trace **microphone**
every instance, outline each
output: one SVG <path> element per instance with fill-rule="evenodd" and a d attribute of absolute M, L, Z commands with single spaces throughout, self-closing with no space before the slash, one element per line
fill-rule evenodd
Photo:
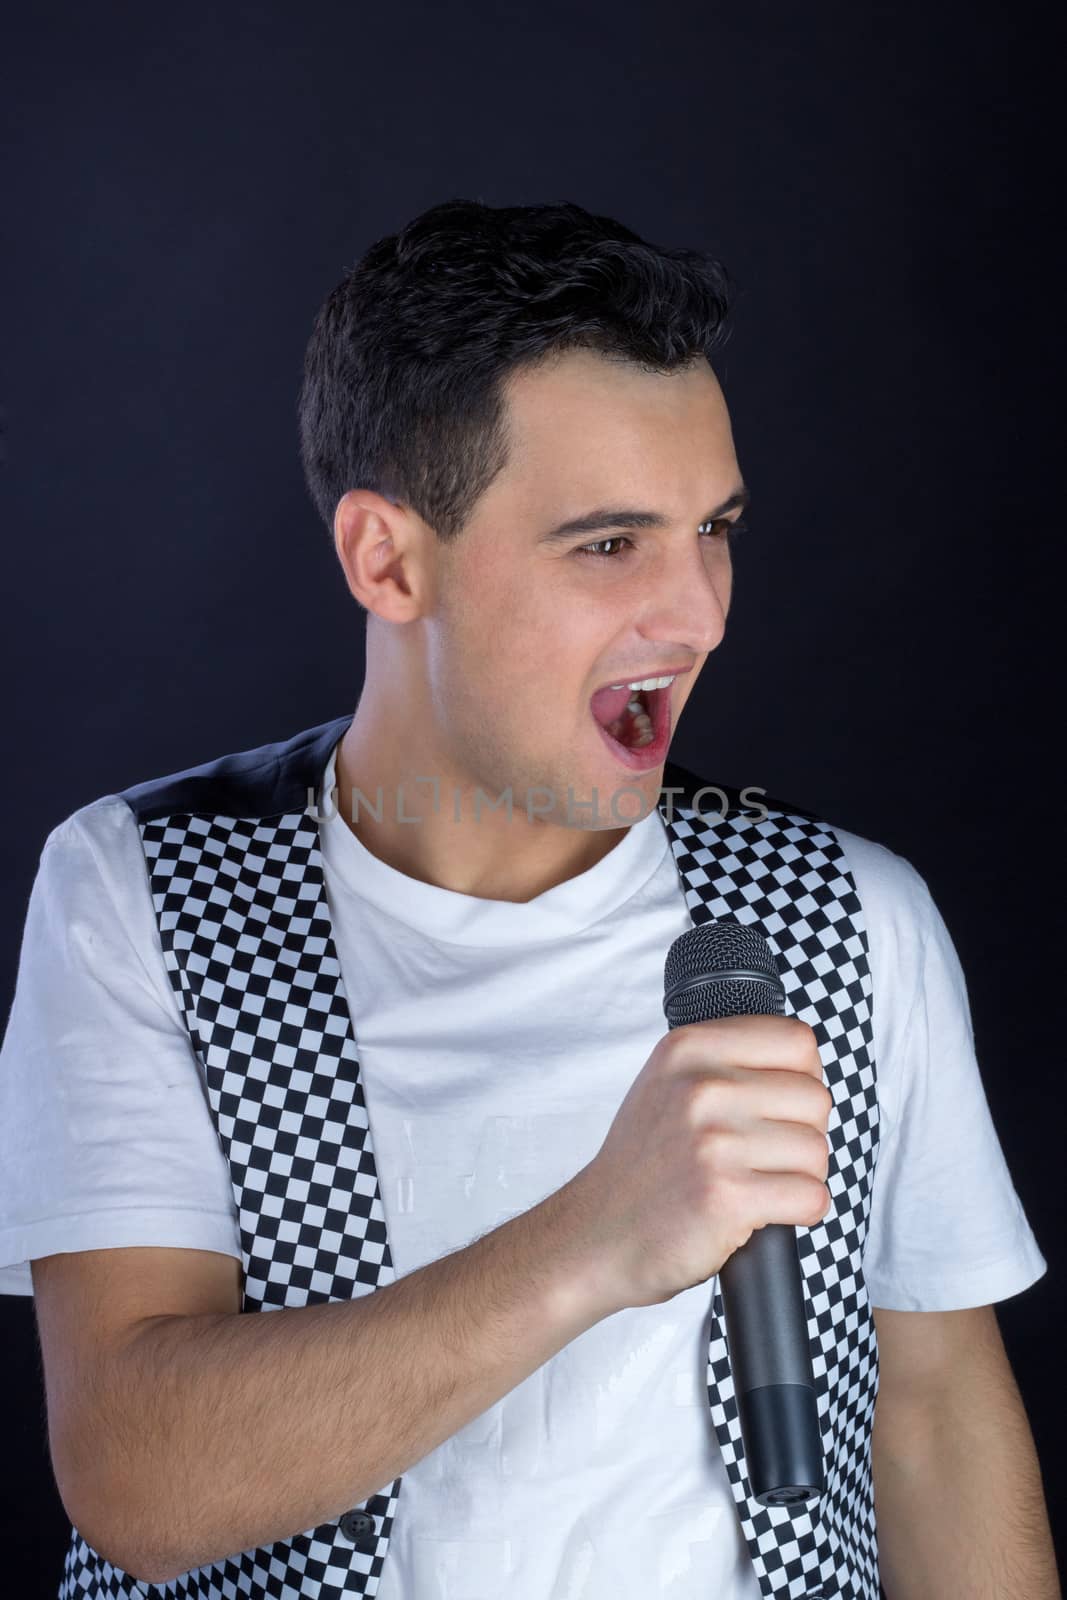
<path fill-rule="evenodd" d="M 723 1263 L 718 1273 L 741 1431 L 752 1493 L 761 1505 L 791 1504 L 818 1498 L 825 1486 L 823 1457 L 795 1227 L 772 1223 L 759 1228 Z M 673 941 L 666 958 L 664 1011 L 670 1028 L 735 1015 L 783 1015 L 785 994 L 778 967 L 768 943 L 756 929 L 725 919 L 697 924 Z"/>

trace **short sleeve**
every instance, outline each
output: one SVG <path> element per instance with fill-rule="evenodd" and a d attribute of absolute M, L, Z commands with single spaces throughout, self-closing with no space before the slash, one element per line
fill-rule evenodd
<path fill-rule="evenodd" d="M 26 912 L 14 995 L 0 1056 L 0 1292 L 32 1294 L 29 1261 L 52 1253 L 127 1246 L 168 1246 L 211 1250 L 241 1258 L 239 1227 L 228 1167 L 211 1118 L 203 1077 L 164 967 L 144 857 L 134 818 L 120 796 L 109 796 L 77 811 L 50 834 L 42 852 Z"/>
<path fill-rule="evenodd" d="M 899 1025 L 882 1030 L 892 1041 L 892 1056 L 875 1064 L 888 1092 L 879 1094 L 881 1125 L 864 1270 L 872 1305 L 888 1309 L 933 1311 L 971 1308 L 1009 1298 L 1033 1284 L 1048 1269 L 1017 1195 L 991 1116 L 978 1065 L 965 980 L 952 940 L 923 880 L 906 862 L 894 857 L 911 876 L 916 902 L 918 953 L 910 1006 Z M 884 993 L 883 1008 L 899 1005 L 902 996 Z"/>

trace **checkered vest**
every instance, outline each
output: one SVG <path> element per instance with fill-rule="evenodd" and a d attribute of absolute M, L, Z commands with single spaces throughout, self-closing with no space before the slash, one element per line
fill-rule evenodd
<path fill-rule="evenodd" d="M 395 1281 L 354 1034 L 331 930 L 318 837 L 317 791 L 332 748 L 352 718 L 348 714 L 275 744 L 236 754 L 123 791 L 140 831 L 167 972 L 206 1081 L 210 1110 L 231 1176 L 238 1215 L 244 1277 L 243 1313 L 351 1299 Z M 666 762 L 659 804 L 693 923 L 724 917 L 757 924 L 778 957 L 790 1009 L 814 1028 L 834 1104 L 829 1123 L 831 1209 L 821 1223 L 796 1229 L 827 1470 L 826 1491 L 810 1504 L 764 1507 L 750 1497 L 717 1275 L 714 1283 L 706 1379 L 710 1411 L 744 1536 L 765 1600 L 880 1600 L 870 1451 L 878 1372 L 876 1336 L 862 1270 L 878 1134 L 868 943 L 855 884 L 831 827 L 758 791 L 756 803 L 727 787 L 713 790 L 676 763 Z M 134 1579 L 97 1553 L 73 1528 L 58 1600 L 134 1600 L 145 1595 L 220 1600 L 241 1596 L 315 1600 L 377 1595 L 396 1515 L 403 1516 L 400 1476 L 337 1519 L 213 1562 L 159 1587 Z"/>

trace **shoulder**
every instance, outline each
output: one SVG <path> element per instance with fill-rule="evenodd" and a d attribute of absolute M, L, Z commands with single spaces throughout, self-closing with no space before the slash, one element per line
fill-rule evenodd
<path fill-rule="evenodd" d="M 351 720 L 351 713 L 298 732 L 285 739 L 218 756 L 202 763 L 124 788 L 120 797 L 140 824 L 172 814 L 209 814 L 261 818 L 305 809 L 333 747 Z"/>
<path fill-rule="evenodd" d="M 925 879 L 908 859 L 879 842 L 836 826 L 835 833 L 855 883 L 867 937 L 872 981 L 873 1020 L 881 1100 L 894 1117 L 906 1087 L 901 1078 L 908 1072 L 908 1038 L 913 1018 L 943 990 L 955 1006 L 963 1005 L 964 982 L 953 952 L 947 956 L 948 966 L 930 962 L 932 945 L 951 951 L 951 942 Z"/>
<path fill-rule="evenodd" d="M 287 809 L 302 810 L 309 802 L 303 779 L 315 785 L 333 746 L 350 720 L 350 715 L 315 726 L 283 740 L 228 754 L 98 797 L 70 813 L 51 829 L 42 848 L 33 892 L 38 903 L 58 898 L 73 912 L 80 905 L 105 915 L 100 893 L 121 907 L 144 895 L 147 871 L 139 829 L 145 821 L 171 814 L 201 812 L 245 816 L 270 816 Z"/>
<path fill-rule="evenodd" d="M 868 921 L 876 921 L 886 930 L 893 930 L 898 937 L 905 932 L 913 933 L 918 925 L 925 934 L 932 908 L 932 899 L 926 882 L 910 860 L 883 844 L 836 825 L 832 829 L 855 881 L 859 897 Z"/>
<path fill-rule="evenodd" d="M 756 822 L 772 815 L 777 822 L 819 823 L 820 819 L 811 811 L 797 803 L 769 793 L 761 786 L 745 786 L 740 788 L 700 774 L 669 759 L 664 765 L 661 792 L 671 814 L 677 809 L 693 809 L 698 815 L 729 819 L 734 827 L 742 827 L 746 821 Z"/>
<path fill-rule="evenodd" d="M 880 1056 L 886 1060 L 897 1048 L 908 1016 L 923 979 L 925 947 L 932 931 L 941 927 L 928 886 L 911 861 L 888 846 L 825 818 L 802 802 L 758 788 L 740 789 L 717 783 L 671 761 L 665 765 L 664 787 L 672 786 L 681 791 L 673 803 L 727 818 L 729 847 L 736 853 L 738 838 L 749 836 L 753 855 L 776 838 L 771 847 L 780 849 L 781 834 L 787 836 L 790 850 L 839 853 L 838 865 L 851 876 L 859 909 L 858 922 L 867 936 L 876 1040 Z"/>
<path fill-rule="evenodd" d="M 51 830 L 43 844 L 38 872 L 38 882 L 67 888 L 77 885 L 120 884 L 128 879 L 129 863 L 139 864 L 141 857 L 140 845 L 131 811 L 119 794 L 112 793 L 97 798 L 72 812 Z"/>
<path fill-rule="evenodd" d="M 797 800 L 770 793 L 758 785 L 739 788 L 700 775 L 670 760 L 665 764 L 663 786 L 674 807 L 690 808 L 717 818 L 726 817 L 737 830 L 769 820 L 778 828 L 796 827 L 811 837 L 823 834 L 835 841 L 853 878 L 863 910 L 884 925 L 887 921 L 902 929 L 928 917 L 931 903 L 927 885 L 910 861 L 885 845 L 836 824 Z"/>
<path fill-rule="evenodd" d="M 33 1005 L 27 996 L 47 994 L 47 1005 L 58 1016 L 80 1006 L 84 1019 L 122 1001 L 129 1019 L 146 989 L 151 995 L 153 1017 L 159 1004 L 174 1019 L 174 1001 L 159 958 L 156 924 L 144 853 L 134 817 L 120 795 L 110 793 L 78 808 L 53 828 L 45 840 L 30 893 L 23 933 L 18 983 L 23 1003 Z"/>

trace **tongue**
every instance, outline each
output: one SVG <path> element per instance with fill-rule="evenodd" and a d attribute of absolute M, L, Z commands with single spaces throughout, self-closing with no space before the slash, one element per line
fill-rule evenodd
<path fill-rule="evenodd" d="M 607 728 L 622 714 L 632 695 L 638 692 L 623 687 L 618 689 L 606 688 L 600 690 L 592 697 L 591 704 L 592 713 L 600 725 Z"/>

